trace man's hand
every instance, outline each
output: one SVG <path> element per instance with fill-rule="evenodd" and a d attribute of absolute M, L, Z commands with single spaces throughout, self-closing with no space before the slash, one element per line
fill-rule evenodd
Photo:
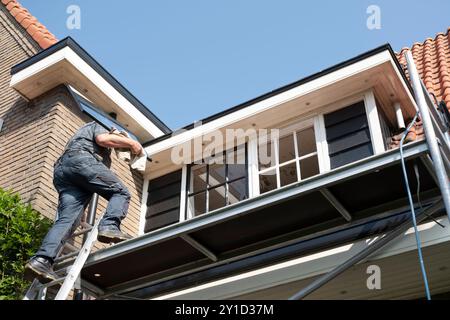
<path fill-rule="evenodd" d="M 130 148 L 132 153 L 136 155 L 140 155 L 143 151 L 143 148 L 139 142 L 133 140 L 133 143 Z"/>

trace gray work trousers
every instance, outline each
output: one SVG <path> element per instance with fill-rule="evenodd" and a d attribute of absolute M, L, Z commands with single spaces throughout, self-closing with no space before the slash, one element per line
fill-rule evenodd
<path fill-rule="evenodd" d="M 55 163 L 54 172 L 53 183 L 59 195 L 59 201 L 57 211 L 57 218 L 54 224 L 44 239 L 42 245 L 35 256 L 42 256 L 54 260 L 63 244 L 79 225 L 83 214 L 93 194 L 96 193 L 109 201 L 105 214 L 99 225 L 99 229 L 104 228 L 119 228 L 122 219 L 126 216 L 131 196 L 128 190 L 113 172 L 106 166 L 95 158 L 92 154 L 82 151 L 76 151 L 72 152 L 68 151 Z"/>

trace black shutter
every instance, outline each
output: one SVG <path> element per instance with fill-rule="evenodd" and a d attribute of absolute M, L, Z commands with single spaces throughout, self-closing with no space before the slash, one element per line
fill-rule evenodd
<path fill-rule="evenodd" d="M 343 109 L 324 115 L 325 126 L 330 160 L 331 169 L 365 158 L 369 156 L 373 155 L 373 151 L 368 122 L 365 110 L 364 102 L 361 101 Z"/>
<path fill-rule="evenodd" d="M 148 232 L 175 223 L 179 221 L 180 196 L 181 186 L 181 170 L 177 171 L 149 181 L 147 204 L 146 221 L 144 232 Z"/>

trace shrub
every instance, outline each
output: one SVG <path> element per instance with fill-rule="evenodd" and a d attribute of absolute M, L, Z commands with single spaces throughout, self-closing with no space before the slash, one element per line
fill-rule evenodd
<path fill-rule="evenodd" d="M 44 237 L 52 224 L 51 220 L 44 217 L 30 206 L 22 203 L 18 194 L 15 194 L 10 191 L 6 191 L 0 188 L 0 270 L 1 274 L 0 283 L 0 300 L 11 299 L 21 299 L 30 284 L 30 283 L 23 278 L 25 262 L 37 251 Z"/>

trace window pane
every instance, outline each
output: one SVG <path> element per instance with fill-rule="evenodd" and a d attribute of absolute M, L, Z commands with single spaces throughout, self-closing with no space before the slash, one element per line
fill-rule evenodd
<path fill-rule="evenodd" d="M 279 163 L 281 164 L 287 161 L 291 160 L 295 158 L 295 150 L 293 134 L 289 134 L 289 135 L 279 139 Z"/>
<path fill-rule="evenodd" d="M 83 101 L 79 100 L 81 107 L 83 110 L 85 112 L 100 123 L 107 127 L 109 131 L 113 127 L 119 130 L 119 131 L 123 131 L 127 132 L 130 137 L 131 138 L 137 141 L 138 141 L 137 137 L 127 129 L 116 121 L 111 118 L 106 114 L 102 111 L 99 110 L 93 106 L 89 105 Z"/>
<path fill-rule="evenodd" d="M 269 140 L 270 141 L 266 141 L 262 140 L 260 145 L 258 147 L 258 152 L 259 170 L 260 170 L 271 167 L 275 165 L 275 156 L 274 147 L 273 143 Z"/>
<path fill-rule="evenodd" d="M 296 182 L 297 182 L 297 173 L 296 162 L 280 167 L 280 185 L 283 186 Z"/>
<path fill-rule="evenodd" d="M 189 204 L 191 211 L 195 217 L 196 216 L 202 214 L 206 212 L 206 192 L 203 192 L 196 195 L 190 196 L 189 199 Z"/>
<path fill-rule="evenodd" d="M 260 192 L 261 194 L 277 188 L 277 184 L 276 173 L 275 169 L 259 175 L 261 176 L 259 177 L 260 181 Z"/>
<path fill-rule="evenodd" d="M 318 157 L 315 155 L 311 157 L 309 157 L 300 161 L 300 165 L 301 179 L 305 179 L 312 176 L 319 174 Z"/>
<path fill-rule="evenodd" d="M 232 150 L 228 152 L 227 151 L 228 174 L 228 181 L 247 176 L 246 175 L 246 161 L 245 146 L 240 146 L 236 150 Z"/>
<path fill-rule="evenodd" d="M 247 185 L 246 180 L 245 178 L 236 181 L 229 184 L 228 195 L 228 204 L 231 204 L 236 203 L 243 200 L 247 198 Z"/>
<path fill-rule="evenodd" d="M 208 211 L 212 211 L 225 206 L 225 185 L 209 190 L 209 206 Z"/>
<path fill-rule="evenodd" d="M 300 157 L 314 152 L 316 151 L 316 143 L 315 139 L 314 128 L 312 127 L 307 129 L 297 132 L 297 139 L 299 155 Z"/>
<path fill-rule="evenodd" d="M 189 192 L 193 193 L 207 189 L 206 188 L 206 180 L 207 176 L 206 171 L 206 165 L 202 164 L 203 165 L 198 165 L 191 167 L 190 181 L 190 185 Z"/>
<path fill-rule="evenodd" d="M 225 163 L 225 159 L 223 155 L 221 155 L 214 157 L 214 160 L 210 163 L 209 168 L 209 180 L 208 182 L 209 186 L 213 186 L 225 183 L 226 173 L 225 167 L 226 167 Z"/>

